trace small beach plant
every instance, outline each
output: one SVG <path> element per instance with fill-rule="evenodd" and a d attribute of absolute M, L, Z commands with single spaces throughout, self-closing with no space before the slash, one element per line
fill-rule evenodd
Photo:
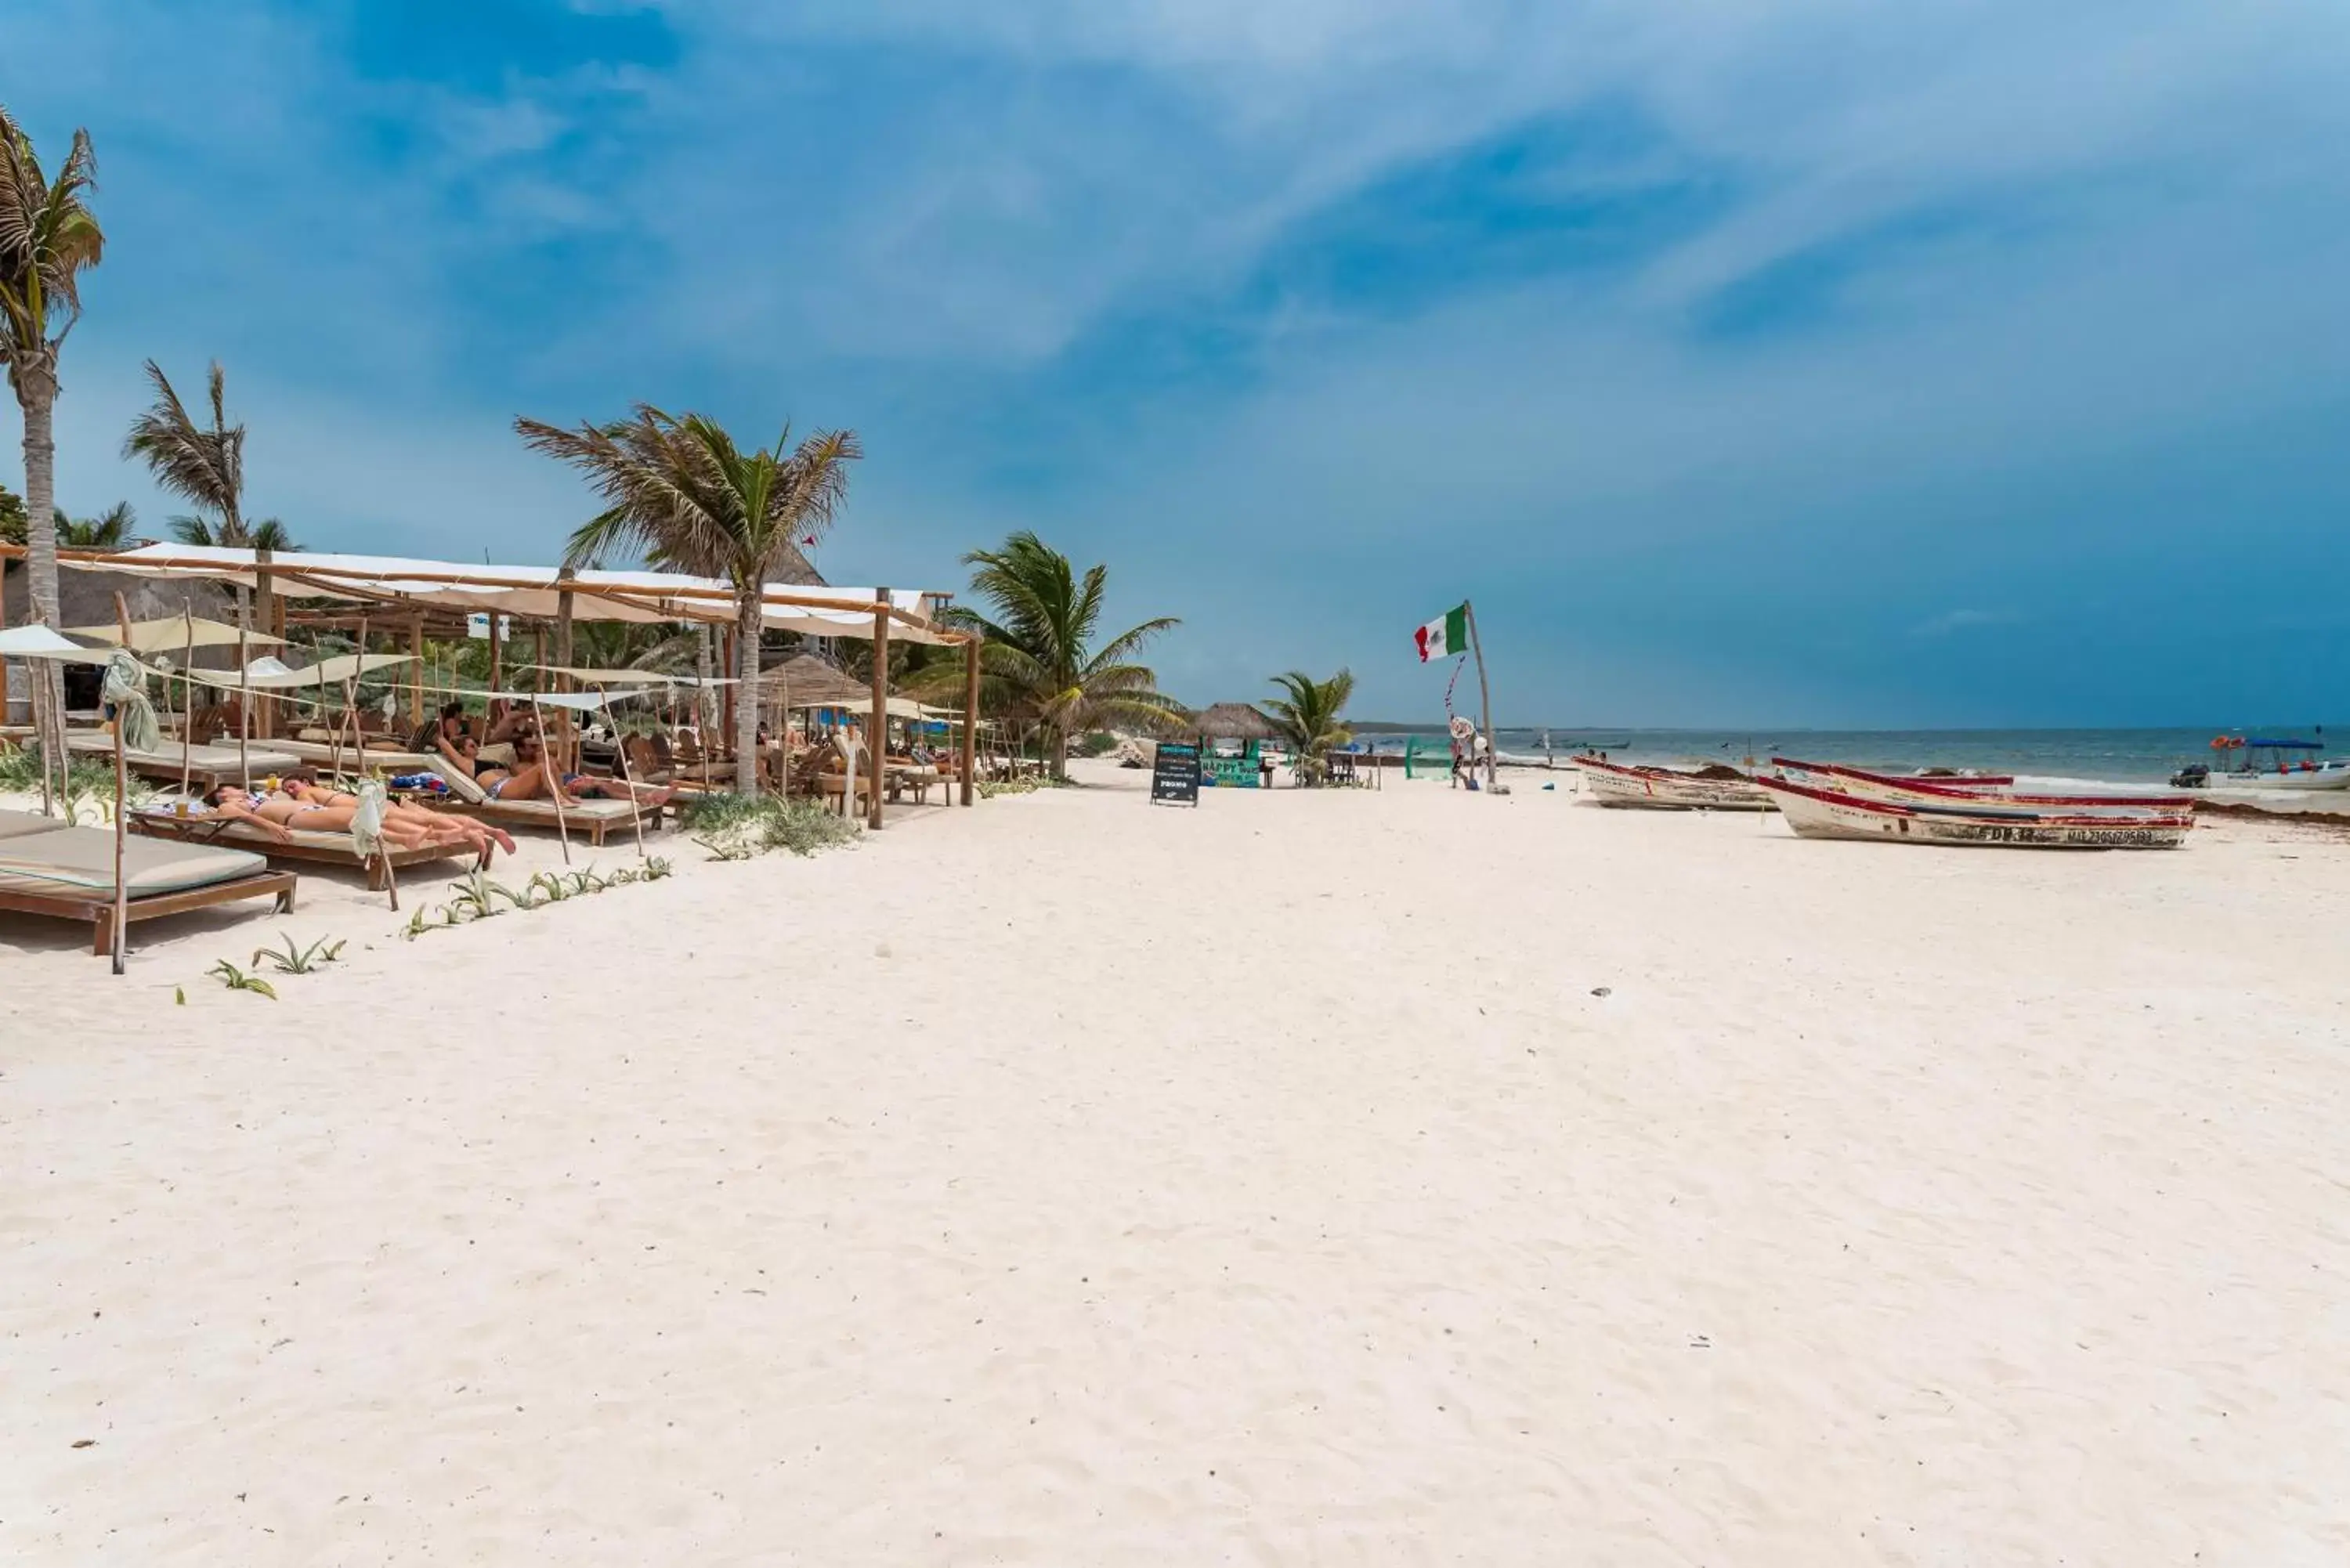
<path fill-rule="evenodd" d="M 284 973 L 307 974 L 328 963 L 338 961 L 348 940 L 321 939 L 305 947 L 297 945 L 290 934 L 281 932 L 281 947 L 276 948 L 265 947 L 255 950 L 250 961 L 257 968 L 264 962 L 272 964 Z"/>
<path fill-rule="evenodd" d="M 205 972 L 221 980 L 227 990 L 255 992 L 272 1001 L 277 1000 L 274 987 L 256 973 L 249 973 L 225 960 L 221 960 Z"/>

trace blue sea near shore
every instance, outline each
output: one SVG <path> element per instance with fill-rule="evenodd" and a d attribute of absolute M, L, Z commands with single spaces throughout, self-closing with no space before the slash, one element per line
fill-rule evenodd
<path fill-rule="evenodd" d="M 1745 731 L 1618 728 L 1502 729 L 1498 733 L 1503 756 L 1513 763 L 1539 760 L 1545 734 L 1559 763 L 1584 750 L 1603 750 L 1614 760 L 1644 763 L 1741 763 L 1750 754 L 1761 762 L 1773 755 L 1900 772 L 1932 766 L 2010 774 L 2039 780 L 2136 784 L 2160 783 L 2187 763 L 2215 762 L 2210 741 L 2218 734 L 2305 739 L 2331 744 L 2338 732 L 2350 746 L 2350 727 L 2302 724 L 2158 729 L 1850 731 L 1794 729 Z M 1432 729 L 1412 735 L 1383 733 L 1358 737 L 1358 743 L 1388 754 L 1402 753 L 1408 740 L 1417 740 L 1419 752 L 1445 750 L 1443 732 Z"/>

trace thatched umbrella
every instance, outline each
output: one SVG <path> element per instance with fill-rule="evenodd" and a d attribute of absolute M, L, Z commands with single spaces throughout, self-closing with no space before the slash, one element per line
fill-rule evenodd
<path fill-rule="evenodd" d="M 800 652 L 761 672 L 761 701 L 775 704 L 806 705 L 810 703 L 867 710 L 871 705 L 870 685 L 847 675 L 839 667 L 809 654 Z"/>
<path fill-rule="evenodd" d="M 1211 739 L 1228 739 L 1247 742 L 1260 742 L 1274 738 L 1277 732 L 1270 721 L 1251 704 L 1226 702 L 1213 705 L 1199 713 L 1191 728 L 1202 736 Z"/>

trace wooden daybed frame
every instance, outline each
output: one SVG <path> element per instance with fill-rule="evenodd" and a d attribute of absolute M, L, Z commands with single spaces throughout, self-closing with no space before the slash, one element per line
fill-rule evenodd
<path fill-rule="evenodd" d="M 130 923 L 258 897 L 274 896 L 276 913 L 290 913 L 294 908 L 297 876 L 292 871 L 263 870 L 233 879 L 186 889 L 131 898 L 126 901 L 126 922 Z M 0 909 L 92 922 L 93 954 L 102 958 L 111 954 L 115 905 L 112 888 L 43 893 L 23 888 L 0 888 Z"/>

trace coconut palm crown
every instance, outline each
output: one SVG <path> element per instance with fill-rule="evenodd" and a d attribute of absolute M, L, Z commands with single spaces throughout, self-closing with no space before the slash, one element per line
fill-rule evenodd
<path fill-rule="evenodd" d="M 598 491 L 607 509 L 573 534 L 565 564 L 575 569 L 630 550 L 674 569 L 724 579 L 736 591 L 737 675 L 749 692 L 758 678 L 764 589 L 767 582 L 807 569 L 797 541 L 822 536 L 846 500 L 849 463 L 862 455 L 854 431 L 818 431 L 793 446 L 787 425 L 772 448 L 744 452 L 722 426 L 700 414 L 673 415 L 640 403 L 628 420 L 567 429 L 520 417 L 514 426 L 531 448 L 575 465 Z M 747 794 L 757 790 L 756 702 L 744 700 L 736 709 L 736 789 Z"/>
<path fill-rule="evenodd" d="M 1353 733 L 1340 722 L 1344 709 L 1351 698 L 1354 681 L 1350 671 L 1343 668 L 1328 680 L 1318 681 L 1304 671 L 1291 671 L 1273 678 L 1284 695 L 1263 703 L 1263 710 L 1277 733 L 1295 756 L 1300 783 L 1318 783 L 1326 772 L 1328 752 L 1349 742 Z"/>
<path fill-rule="evenodd" d="M 1038 722 L 1053 740 L 1053 776 L 1065 779 L 1071 738 L 1107 722 L 1125 722 L 1153 730 L 1184 716 L 1182 705 L 1157 690 L 1154 671 L 1132 660 L 1148 640 L 1180 624 L 1177 618 L 1160 617 L 1143 622 L 1095 647 L 1108 579 L 1106 566 L 1096 564 L 1079 577 L 1066 556 L 1024 529 L 1009 536 L 999 549 L 969 552 L 962 561 L 973 568 L 972 589 L 994 609 L 992 617 L 961 607 L 947 612 L 949 622 L 982 634 L 983 709 Z"/>

